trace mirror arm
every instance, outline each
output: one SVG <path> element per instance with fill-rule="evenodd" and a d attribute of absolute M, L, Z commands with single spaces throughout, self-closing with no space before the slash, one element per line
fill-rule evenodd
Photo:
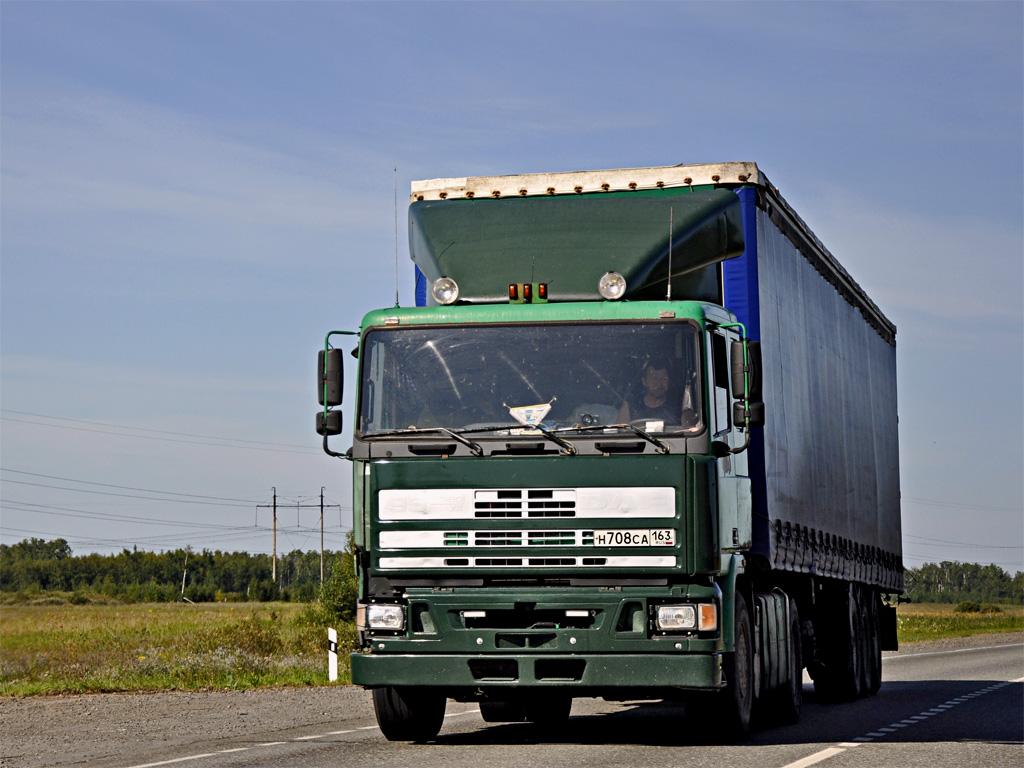
<path fill-rule="evenodd" d="M 744 442 L 739 448 L 730 448 L 728 452 L 733 455 L 735 455 L 744 452 L 749 447 L 750 443 L 751 427 L 748 425 L 745 429 L 745 437 Z"/>

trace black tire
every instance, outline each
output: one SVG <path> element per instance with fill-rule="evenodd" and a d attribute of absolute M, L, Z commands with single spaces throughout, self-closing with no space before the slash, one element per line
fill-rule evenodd
<path fill-rule="evenodd" d="M 426 689 L 387 686 L 373 690 L 373 701 L 377 722 L 384 736 L 391 741 L 427 741 L 437 736 L 443 723 L 447 700 L 444 696 Z"/>
<path fill-rule="evenodd" d="M 821 639 L 823 665 L 814 678 L 816 694 L 824 701 L 853 701 L 861 695 L 862 667 L 865 653 L 863 649 L 863 618 L 857 597 L 860 591 L 848 584 L 845 590 L 836 594 L 833 611 Z"/>
<path fill-rule="evenodd" d="M 863 652 L 861 639 L 863 635 L 862 618 L 855 590 L 849 585 L 846 590 L 838 595 L 832 618 L 822 641 L 825 664 L 815 679 L 815 691 L 823 700 L 840 701 L 852 701 L 860 696 L 861 686 Z"/>
<path fill-rule="evenodd" d="M 527 700 L 524 705 L 525 719 L 542 729 L 552 729 L 564 725 L 568 720 L 571 712 L 572 700 L 571 696 L 551 691 L 536 694 Z"/>
<path fill-rule="evenodd" d="M 860 616 L 858 646 L 860 657 L 860 684 L 858 693 L 862 698 L 870 695 L 873 671 L 871 661 L 871 635 L 870 606 L 868 602 L 870 598 L 870 593 L 863 590 L 858 590 L 858 609 Z"/>
<path fill-rule="evenodd" d="M 789 651 L 790 669 L 788 682 L 771 693 L 768 701 L 770 709 L 769 714 L 780 724 L 793 724 L 799 721 L 802 709 L 803 695 L 803 665 L 801 627 L 796 600 L 789 599 Z"/>
<path fill-rule="evenodd" d="M 866 644 L 868 651 L 868 655 L 865 661 L 865 668 L 869 670 L 868 679 L 864 695 L 876 695 L 881 685 L 882 672 L 881 649 L 881 641 L 879 608 L 879 599 L 876 593 L 868 593 L 867 601 L 868 633 L 868 640 Z"/>
<path fill-rule="evenodd" d="M 725 655 L 723 661 L 723 670 L 726 680 L 726 689 L 719 694 L 719 720 L 725 736 L 731 740 L 741 740 L 749 734 L 754 691 L 753 668 L 754 654 L 750 618 L 744 597 L 737 591 L 734 603 L 734 651 Z"/>
<path fill-rule="evenodd" d="M 482 718 L 486 723 L 497 723 L 522 722 L 526 720 L 526 716 L 523 705 L 519 702 L 489 700 L 480 702 L 479 706 Z"/>

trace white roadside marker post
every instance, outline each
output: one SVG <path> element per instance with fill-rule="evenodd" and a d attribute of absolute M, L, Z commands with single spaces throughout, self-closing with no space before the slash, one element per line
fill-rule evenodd
<path fill-rule="evenodd" d="M 329 675 L 329 680 L 333 682 L 337 681 L 338 675 L 337 637 L 337 631 L 333 628 L 328 628 L 328 653 Z"/>

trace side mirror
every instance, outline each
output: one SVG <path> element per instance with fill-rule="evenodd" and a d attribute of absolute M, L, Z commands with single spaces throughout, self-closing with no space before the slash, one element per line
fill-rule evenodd
<path fill-rule="evenodd" d="M 317 381 L 318 401 L 320 405 L 335 406 L 342 404 L 343 392 L 343 364 L 342 353 L 340 349 L 329 349 L 318 351 L 318 368 Z"/>
<path fill-rule="evenodd" d="M 765 408 L 763 402 L 754 402 L 736 401 L 733 405 L 733 424 L 738 427 L 763 427 L 765 423 Z"/>
<path fill-rule="evenodd" d="M 331 436 L 341 434 L 342 430 L 342 424 L 341 411 L 332 410 L 325 413 L 319 410 L 316 415 L 316 433 L 322 436 Z"/>
<path fill-rule="evenodd" d="M 762 372 L 760 342 L 747 340 L 745 341 L 733 341 L 731 345 L 731 374 L 733 394 L 734 399 L 743 399 L 745 391 L 750 401 L 754 402 L 762 400 Z M 747 349 L 746 365 L 744 361 L 744 343 Z M 747 381 L 745 386 L 744 377 L 745 368 L 747 375 Z"/>

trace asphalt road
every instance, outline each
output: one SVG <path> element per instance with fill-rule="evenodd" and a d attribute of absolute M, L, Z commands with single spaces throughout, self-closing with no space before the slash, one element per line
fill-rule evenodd
<path fill-rule="evenodd" d="M 116 768 L 154 768 L 165 765 L 211 768 L 278 766 L 369 768 L 457 768 L 621 766 L 656 766 L 780 768 L 886 766 L 938 768 L 942 766 L 1024 766 L 1024 646 L 1016 635 L 1013 641 L 988 647 L 952 649 L 921 649 L 885 656 L 884 683 L 878 696 L 847 704 L 818 704 L 808 683 L 803 719 L 797 726 L 775 727 L 763 723 L 743 745 L 720 745 L 711 734 L 698 732 L 686 721 L 683 708 L 663 703 L 610 703 L 594 699 L 575 700 L 569 724 L 554 736 L 539 737 L 529 724 L 484 724 L 475 706 L 450 702 L 444 728 L 436 741 L 426 744 L 390 743 L 383 738 L 364 702 L 330 724 L 282 731 L 263 728 L 253 732 L 222 737 L 207 729 L 195 729 L 193 738 L 162 749 L 158 744 L 133 746 L 130 760 L 60 760 L 60 764 L 85 764 Z"/>

